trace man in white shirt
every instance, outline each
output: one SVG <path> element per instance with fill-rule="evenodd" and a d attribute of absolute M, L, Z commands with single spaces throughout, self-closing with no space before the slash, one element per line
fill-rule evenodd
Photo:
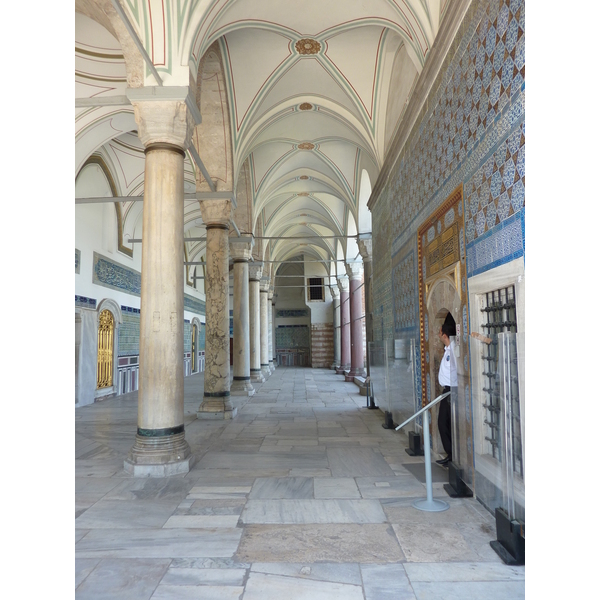
<path fill-rule="evenodd" d="M 454 353 L 454 342 L 450 340 L 450 336 L 455 335 L 455 328 L 447 320 L 440 329 L 439 336 L 444 345 L 444 354 L 440 364 L 438 379 L 439 383 L 443 388 L 443 393 L 450 391 L 451 387 L 457 387 L 457 372 L 456 361 Z M 451 419 L 450 397 L 448 396 L 441 401 L 439 405 L 438 422 L 438 427 L 443 447 L 447 457 L 436 462 L 443 466 L 447 466 L 452 460 Z"/>

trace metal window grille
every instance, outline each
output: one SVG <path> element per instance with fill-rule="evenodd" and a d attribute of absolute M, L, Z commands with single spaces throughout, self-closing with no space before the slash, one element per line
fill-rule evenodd
<path fill-rule="evenodd" d="M 323 278 L 309 278 L 309 301 L 324 300 L 324 295 Z"/>
<path fill-rule="evenodd" d="M 515 287 L 513 285 L 486 293 L 483 298 L 482 321 L 483 334 L 492 339 L 491 344 L 485 344 L 483 359 L 484 363 L 483 383 L 484 401 L 484 423 L 485 439 L 489 444 L 490 454 L 498 460 L 502 460 L 501 422 L 500 394 L 498 372 L 498 343 L 497 334 L 504 332 L 517 332 Z M 511 349 L 514 375 L 511 382 L 512 409 L 513 419 L 512 451 L 513 457 L 513 468 L 516 473 L 523 477 L 523 471 L 518 380 L 517 373 L 517 351 L 516 346 Z"/>

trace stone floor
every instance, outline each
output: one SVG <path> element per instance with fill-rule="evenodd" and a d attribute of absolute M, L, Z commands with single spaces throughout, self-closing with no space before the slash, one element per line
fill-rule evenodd
<path fill-rule="evenodd" d="M 250 399 L 233 398 L 240 408 L 235 420 L 227 422 L 200 421 L 195 416 L 204 390 L 202 374 L 185 378 L 185 435 L 197 460 L 188 474 L 162 479 L 135 479 L 124 472 L 123 461 L 133 442 L 137 424 L 137 392 L 75 410 L 76 467 L 75 576 L 76 599 L 163 600 L 201 599 L 206 600 L 388 600 L 519 599 L 525 597 L 524 567 L 505 566 L 488 544 L 496 537 L 493 517 L 474 499 L 450 499 L 443 490 L 445 471 L 434 464 L 434 496 L 448 501 L 450 509 L 441 513 L 424 513 L 410 506 L 415 499 L 426 497 L 423 457 L 410 457 L 405 451 L 409 443 L 405 434 L 382 428 L 383 412 L 368 409 L 357 387 L 330 370 L 279 367 Z"/>

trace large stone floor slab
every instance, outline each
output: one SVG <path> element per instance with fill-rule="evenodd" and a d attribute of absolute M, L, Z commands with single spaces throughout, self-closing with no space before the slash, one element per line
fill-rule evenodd
<path fill-rule="evenodd" d="M 405 557 L 391 528 L 385 524 L 358 525 L 354 524 L 326 524 L 322 525 L 246 525 L 236 556 L 238 560 L 248 562 L 336 562 L 383 563 L 404 561 Z"/>
<path fill-rule="evenodd" d="M 290 600 L 364 600 L 362 586 L 310 580 L 258 573 L 251 573 L 244 594 L 244 600 Z"/>
<path fill-rule="evenodd" d="M 243 523 L 282 524 L 348 523 L 382 523 L 387 521 L 380 504 L 376 501 L 364 500 L 308 500 L 302 499 L 300 500 L 249 500 L 242 514 L 241 519 Z"/>
<path fill-rule="evenodd" d="M 124 558 L 203 557 L 231 557 L 235 553 L 242 533 L 241 529 L 214 528 L 201 530 L 197 529 L 120 529 L 102 529 L 92 530 L 75 545 L 76 557 L 86 558 L 101 557 Z"/>

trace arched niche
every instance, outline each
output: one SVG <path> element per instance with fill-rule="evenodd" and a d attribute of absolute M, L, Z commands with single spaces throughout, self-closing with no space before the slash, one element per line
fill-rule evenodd
<path fill-rule="evenodd" d="M 95 400 L 114 395 L 118 392 L 118 357 L 119 347 L 118 343 L 119 335 L 119 328 L 123 321 L 122 316 L 121 308 L 115 300 L 109 298 L 105 298 L 98 303 L 96 311 L 98 327 L 100 327 L 100 319 L 103 312 L 108 311 L 112 316 L 112 325 L 113 329 L 112 334 L 113 338 L 112 351 L 112 385 L 95 389 Z"/>

